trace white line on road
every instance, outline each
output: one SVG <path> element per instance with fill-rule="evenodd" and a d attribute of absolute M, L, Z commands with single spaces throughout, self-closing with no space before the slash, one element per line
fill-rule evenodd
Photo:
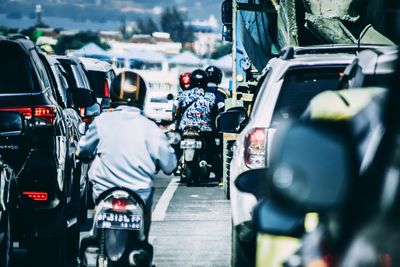
<path fill-rule="evenodd" d="M 166 189 L 163 193 L 156 206 L 152 214 L 152 221 L 163 221 L 165 218 L 167 209 L 172 198 L 174 193 L 178 187 L 179 183 L 178 185 L 179 178 L 175 177 L 176 178 L 172 178 Z"/>

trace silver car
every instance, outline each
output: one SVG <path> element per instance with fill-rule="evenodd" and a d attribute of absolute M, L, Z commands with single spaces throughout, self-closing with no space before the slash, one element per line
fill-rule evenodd
<path fill-rule="evenodd" d="M 335 90 L 346 66 L 352 62 L 358 50 L 356 46 L 320 46 L 316 47 L 291 47 L 284 50 L 279 58 L 274 58 L 269 61 L 265 78 L 260 88 L 252 111 L 247 124 L 237 137 L 230 166 L 230 192 L 232 215 L 232 266 L 254 266 L 255 252 L 255 234 L 252 230 L 252 211 L 257 202 L 253 195 L 238 191 L 234 184 L 235 180 L 239 174 L 247 170 L 268 166 L 271 146 L 277 125 L 284 120 L 297 119 L 304 111 L 312 97 L 325 90 Z"/>

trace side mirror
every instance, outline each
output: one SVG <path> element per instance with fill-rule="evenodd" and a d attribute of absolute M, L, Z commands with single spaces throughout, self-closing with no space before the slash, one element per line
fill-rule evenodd
<path fill-rule="evenodd" d="M 243 109 L 230 109 L 225 112 L 222 113 L 217 117 L 216 122 L 217 129 L 221 132 L 230 133 L 239 133 L 247 119 L 248 118 L 246 109 L 242 108 Z"/>
<path fill-rule="evenodd" d="M 266 167 L 262 169 L 256 169 L 247 171 L 242 173 L 237 177 L 235 181 L 235 185 L 239 191 L 253 194 L 258 199 L 268 196 L 268 187 L 269 187 L 267 179 L 267 174 L 268 170 Z"/>
<path fill-rule="evenodd" d="M 167 95 L 166 99 L 169 100 L 169 101 L 174 99 L 174 95 L 170 93 L 170 94 Z"/>
<path fill-rule="evenodd" d="M 297 206 L 307 212 L 322 212 L 334 209 L 345 203 L 348 189 L 357 172 L 357 161 L 356 152 L 352 140 L 349 125 L 344 122 L 332 121 L 297 121 L 277 130 L 271 152 L 270 173 L 270 188 L 272 192 L 293 205 Z"/>
<path fill-rule="evenodd" d="M 221 15 L 223 26 L 222 35 L 223 39 L 227 41 L 232 42 L 233 38 L 232 37 L 232 31 L 233 33 L 232 26 L 232 4 L 232 0 L 224 0 L 221 7 Z"/>
<path fill-rule="evenodd" d="M 107 109 L 111 108 L 111 99 L 108 97 L 106 97 L 102 99 L 101 102 L 101 109 Z"/>
<path fill-rule="evenodd" d="M 253 221 L 255 229 L 259 232 L 273 235 L 282 236 L 287 236 L 299 238 L 303 235 L 305 231 L 304 226 L 305 215 L 297 210 L 285 207 L 281 207 L 269 199 L 264 200 L 260 201 L 253 211 Z"/>
<path fill-rule="evenodd" d="M 83 88 L 73 87 L 69 87 L 68 90 L 71 96 L 72 101 L 76 108 L 85 108 L 91 106 L 95 103 L 96 103 L 96 98 L 93 92 L 93 91 Z"/>
<path fill-rule="evenodd" d="M 3 111 L 1 112 L 0 113 L 0 136 L 14 136 L 19 135 L 23 132 L 25 124 L 24 118 L 22 114 L 18 112 L 15 112 Z"/>
<path fill-rule="evenodd" d="M 221 15 L 222 23 L 225 25 L 232 25 L 232 7 L 233 5 L 232 0 L 224 0 L 221 6 Z"/>
<path fill-rule="evenodd" d="M 101 111 L 101 107 L 97 102 L 92 105 L 86 108 L 85 109 L 84 116 L 87 117 L 91 117 L 89 118 L 95 117 L 99 115 L 100 115 Z"/>

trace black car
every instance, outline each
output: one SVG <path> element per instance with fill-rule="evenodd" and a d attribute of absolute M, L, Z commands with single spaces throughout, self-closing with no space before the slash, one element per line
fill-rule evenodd
<path fill-rule="evenodd" d="M 100 60 L 91 58 L 79 58 L 85 67 L 88 73 L 89 79 L 93 90 L 94 90 L 99 103 L 101 103 L 102 99 L 110 97 L 110 89 L 111 83 L 115 76 L 115 73 L 112 67 L 112 65 L 105 61 Z"/>
<path fill-rule="evenodd" d="M 64 266 L 67 260 L 67 256 L 74 253 L 79 243 L 79 228 L 77 224 L 79 200 L 79 181 L 73 179 L 75 162 L 74 153 L 76 145 L 74 127 L 63 100 L 50 76 L 51 71 L 44 55 L 41 50 L 30 41 L 24 38 L 0 36 L 0 111 L 10 111 L 17 112 L 23 115 L 25 123 L 25 128 L 21 135 L 5 137 L 0 135 L 0 153 L 17 174 L 16 201 L 11 224 L 12 229 L 14 249 L 27 249 L 30 255 L 35 255 L 42 265 L 48 261 L 55 266 Z M 91 91 L 69 86 L 68 91 L 72 101 L 76 107 L 86 107 L 94 104 L 95 98 Z"/>
<path fill-rule="evenodd" d="M 71 141 L 75 143 L 74 147 L 77 147 L 80 139 L 82 135 L 79 130 L 79 126 L 83 121 L 80 115 L 80 109 L 74 105 L 68 90 L 69 87 L 68 82 L 69 76 L 58 60 L 54 57 L 46 56 L 47 62 L 51 70 L 50 77 L 53 83 L 57 93 L 60 97 L 64 110 L 63 110 L 72 127 L 73 137 Z M 74 169 L 74 177 L 80 185 L 80 206 L 79 204 L 80 215 L 78 219 L 84 222 L 87 218 L 88 189 L 88 173 L 89 165 L 78 161 Z M 80 88 L 84 91 L 88 89 Z"/>
<path fill-rule="evenodd" d="M 71 56 L 64 56 L 56 55 L 54 56 L 49 56 L 60 62 L 62 66 L 68 75 L 67 80 L 69 86 L 74 87 L 82 88 L 94 91 L 91 84 L 89 80 L 89 75 L 85 67 L 79 58 Z M 85 118 L 83 109 L 80 110 L 80 115 L 85 122 L 91 122 L 90 118 Z"/>

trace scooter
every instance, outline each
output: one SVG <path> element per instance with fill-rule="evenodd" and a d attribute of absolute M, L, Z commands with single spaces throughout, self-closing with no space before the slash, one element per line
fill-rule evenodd
<path fill-rule="evenodd" d="M 200 129 L 196 126 L 187 126 L 183 131 L 182 135 L 182 139 L 180 142 L 180 147 L 182 150 L 182 155 L 179 163 L 181 166 L 181 181 L 186 181 L 187 185 L 190 186 L 194 184 L 198 184 L 202 180 L 208 180 L 210 176 L 211 166 L 206 160 L 206 156 L 205 141 L 200 133 Z"/>
<path fill-rule="evenodd" d="M 93 225 L 89 236 L 82 240 L 80 253 L 81 267 L 95 266 L 100 267 L 133 266 L 148 267 L 152 266 L 153 252 L 153 246 L 147 242 L 145 234 L 146 217 L 144 215 L 144 211 L 145 203 L 139 195 L 128 189 L 118 187 L 114 187 L 102 193 L 97 199 Z"/>

